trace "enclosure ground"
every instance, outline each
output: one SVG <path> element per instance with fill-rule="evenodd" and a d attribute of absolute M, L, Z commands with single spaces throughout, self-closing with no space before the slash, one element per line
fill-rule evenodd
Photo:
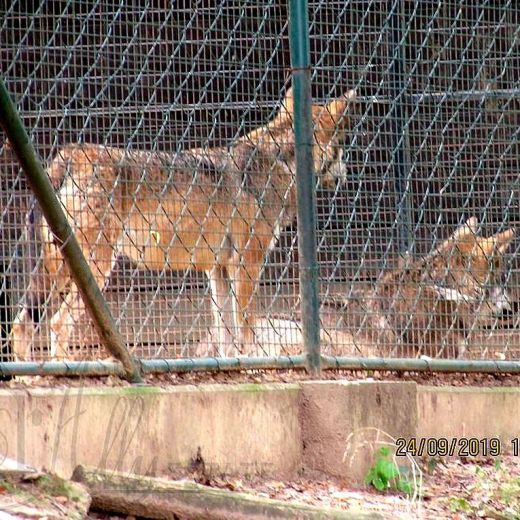
<path fill-rule="evenodd" d="M 507 456 L 495 459 L 422 460 L 420 464 L 422 481 L 417 479 L 418 497 L 412 499 L 403 494 L 391 491 L 380 494 L 367 486 L 353 486 L 346 479 L 323 478 L 319 479 L 301 478 L 286 480 L 265 479 L 258 476 L 233 477 L 224 475 L 208 476 L 196 472 L 180 474 L 175 472 L 164 476 L 173 479 L 181 478 L 208 486 L 256 496 L 325 508 L 332 508 L 347 511 L 360 510 L 381 514 L 386 518 L 406 519 L 436 519 L 469 520 L 474 518 L 512 520 L 520 517 L 520 461 L 517 457 Z M 37 497 L 38 506 L 33 500 L 33 509 L 25 507 L 27 514 L 56 509 L 56 518 L 67 517 L 66 508 L 72 502 L 63 491 L 58 492 L 52 487 L 41 487 L 38 478 L 26 479 L 15 495 L 14 486 L 5 484 L 1 488 L 2 504 L 28 501 L 31 496 Z M 87 518 L 101 520 L 117 519 L 134 520 L 135 517 L 97 511 L 90 511 Z M 19 505 L 17 514 L 24 519 L 24 509 Z M 0 504 L 0 511 L 4 510 Z"/>
<path fill-rule="evenodd" d="M 261 497 L 344 510 L 360 510 L 381 514 L 386 518 L 406 520 L 417 519 L 431 519 L 468 520 L 475 519 L 512 520 L 520 518 L 520 462 L 518 458 L 507 456 L 500 459 L 474 460 L 433 460 L 421 462 L 422 480 L 418 498 L 410 499 L 406 495 L 394 492 L 379 493 L 366 487 L 352 487 L 347 481 L 329 478 L 318 480 L 301 478 L 289 481 L 254 478 L 235 478 L 223 476 L 209 478 L 191 475 L 184 476 L 209 486 L 257 495 Z M 91 511 L 88 518 L 103 520 L 114 518 L 130 519 L 134 517 L 110 515 L 106 513 Z"/>
<path fill-rule="evenodd" d="M 286 501 L 295 501 L 311 505 L 347 510 L 352 509 L 368 512 L 381 513 L 389 518 L 410 519 L 440 519 L 467 520 L 476 518 L 512 520 L 520 518 L 520 458 L 507 456 L 500 459 L 470 460 L 430 460 L 421 462 L 422 486 L 418 485 L 419 496 L 413 500 L 397 492 L 380 493 L 366 487 L 352 487 L 348 481 L 328 478 L 321 480 L 301 479 L 290 481 L 264 480 L 260 478 L 244 479 L 222 477 L 205 480 L 207 485 L 233 490 Z"/>

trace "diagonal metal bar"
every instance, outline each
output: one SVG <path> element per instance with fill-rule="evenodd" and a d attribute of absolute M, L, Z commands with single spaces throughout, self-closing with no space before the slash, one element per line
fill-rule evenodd
<path fill-rule="evenodd" d="M 104 346 L 122 363 L 126 378 L 133 383 L 140 383 L 142 379 L 136 364 L 129 354 L 105 300 L 98 286 L 76 238 L 69 224 L 48 177 L 21 120 L 17 110 L 6 88 L 2 78 L 0 78 L 0 123 L 7 135 L 25 173 L 32 189 L 41 206 L 44 215 L 50 228 L 58 241 L 62 244 L 61 251 L 73 278 L 83 298 L 86 307 Z"/>

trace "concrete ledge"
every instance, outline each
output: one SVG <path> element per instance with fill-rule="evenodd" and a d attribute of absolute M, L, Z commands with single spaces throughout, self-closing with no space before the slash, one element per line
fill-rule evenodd
<path fill-rule="evenodd" d="M 232 474 L 261 474 L 278 478 L 294 477 L 302 472 L 312 476 L 313 471 L 360 483 L 374 460 L 374 450 L 396 438 L 500 438 L 503 453 L 512 451 L 512 439 L 520 438 L 520 388 L 420 387 L 412 382 L 372 382 L 320 381 L 297 384 L 256 384 L 155 387 L 107 387 L 10 389 L 0 390 L 0 454 L 37 468 L 43 467 L 67 478 L 78 464 L 152 475 L 163 475 L 172 470 L 188 467 L 199 450 L 208 471 Z"/>
<path fill-rule="evenodd" d="M 43 389 L 0 391 L 1 423 L 9 425 L 2 429 L 2 454 L 37 467 L 42 467 L 68 477 L 77 464 L 88 464 L 107 469 L 157 475 L 173 469 L 187 467 L 199 449 L 208 470 L 245 474 L 292 475 L 301 467 L 301 430 L 298 415 L 300 388 L 296 385 L 215 385 L 172 387 L 166 389 L 150 387 Z"/>

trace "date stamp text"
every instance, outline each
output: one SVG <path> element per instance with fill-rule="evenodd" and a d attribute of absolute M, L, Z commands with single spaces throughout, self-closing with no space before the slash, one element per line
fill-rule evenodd
<path fill-rule="evenodd" d="M 502 440 L 497 437 L 493 437 L 475 438 L 477 437 L 431 438 L 422 437 L 414 438 L 406 438 L 402 437 L 396 439 L 396 456 L 405 456 L 420 457 L 424 456 L 433 457 L 498 457 L 508 452 L 517 457 L 520 452 L 520 438 L 511 439 L 509 446 L 503 446 Z"/>

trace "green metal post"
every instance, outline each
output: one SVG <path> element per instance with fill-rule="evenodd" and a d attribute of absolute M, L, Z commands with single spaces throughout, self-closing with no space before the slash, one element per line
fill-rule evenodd
<path fill-rule="evenodd" d="M 313 166 L 313 132 L 311 106 L 311 71 L 310 62 L 308 9 L 307 0 L 290 0 L 289 7 L 290 45 L 294 102 L 294 124 L 296 155 L 296 169 L 298 220 L 299 270 L 303 342 L 307 353 L 308 369 L 313 375 L 319 375 L 321 368 L 319 317 L 318 278 L 318 267 L 316 249 L 316 215 L 315 174 Z"/>
<path fill-rule="evenodd" d="M 411 253 L 414 246 L 413 235 L 413 213 L 409 183 L 410 171 L 410 146 L 409 139 L 407 105 L 410 101 L 407 91 L 407 78 L 405 48 L 403 42 L 405 38 L 405 26 L 403 18 L 405 9 L 403 0 L 388 0 L 388 7 L 390 14 L 389 19 L 393 58 L 391 62 L 389 71 L 390 80 L 388 85 L 394 104 L 390 112 L 391 117 L 392 133 L 394 140 L 393 159 L 394 180 L 396 191 L 397 225 L 398 241 L 400 252 L 405 253 Z"/>
<path fill-rule="evenodd" d="M 127 380 L 137 383 L 142 381 L 138 368 L 130 356 L 118 331 L 107 304 L 97 284 L 54 191 L 53 187 L 38 157 L 34 147 L 25 129 L 15 106 L 11 99 L 2 79 L 0 77 L 0 124 L 4 129 L 28 179 L 31 187 L 41 206 L 42 211 L 53 234 L 62 245 L 61 250 L 73 278 L 83 298 L 84 302 L 103 343 L 116 358 L 120 360 L 124 368 Z"/>

